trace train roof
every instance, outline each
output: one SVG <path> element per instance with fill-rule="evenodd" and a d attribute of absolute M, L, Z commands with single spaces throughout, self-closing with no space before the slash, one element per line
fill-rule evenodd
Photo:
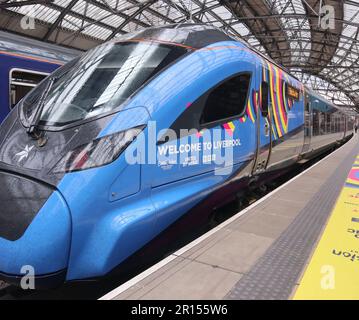
<path fill-rule="evenodd" d="M 320 101 L 344 114 L 349 115 L 350 115 L 348 111 L 344 109 L 339 107 L 321 95 L 317 92 L 310 88 L 306 86 L 305 87 L 306 91 L 312 96 Z"/>
<path fill-rule="evenodd" d="M 66 62 L 71 60 L 80 54 L 81 54 L 81 51 L 65 48 L 57 45 L 46 43 L 14 34 L 0 31 L 0 51 L 7 53 L 13 53 L 28 56 L 35 58 L 39 58 L 51 60 L 61 62 Z"/>
<path fill-rule="evenodd" d="M 228 34 L 223 30 L 214 26 L 198 23 L 179 23 L 175 24 L 170 24 L 162 26 L 157 26 L 144 29 L 134 33 L 122 35 L 114 41 L 121 41 L 135 39 L 155 39 L 161 41 L 166 41 L 179 44 L 197 49 L 199 49 L 216 42 L 225 41 L 234 41 L 239 42 L 259 56 L 277 66 L 297 80 L 300 81 L 284 67 L 277 63 L 269 57 L 254 48 L 247 43 L 237 38 L 235 38 Z"/>
<path fill-rule="evenodd" d="M 247 43 L 229 35 L 221 29 L 211 25 L 196 23 L 179 23 L 147 28 L 136 32 L 123 35 L 113 41 L 122 41 L 134 39 L 153 39 L 175 43 L 197 49 L 199 49 L 214 43 L 224 41 L 234 41 L 239 42 L 245 46 L 256 54 L 280 68 L 295 79 L 300 80 L 290 73 L 285 67 L 281 66 L 269 57 L 254 48 Z M 52 60 L 66 63 L 82 53 L 82 51 L 67 48 L 53 44 L 46 43 L 29 38 L 6 32 L 0 31 L 0 51 L 20 54 L 32 57 Z M 311 89 L 305 86 L 306 90 L 312 95 L 332 106 L 337 109 L 341 109 Z"/>
<path fill-rule="evenodd" d="M 149 28 L 133 33 L 121 36 L 117 39 L 117 41 L 133 39 L 154 39 L 176 43 L 198 49 L 216 42 L 225 41 L 234 41 L 239 42 L 258 55 L 276 66 L 298 81 L 301 82 L 297 77 L 292 74 L 289 70 L 277 63 L 269 57 L 254 48 L 247 43 L 231 36 L 224 32 L 222 29 L 204 24 L 194 23 L 179 23 L 170 25 L 158 26 Z M 305 89 L 312 95 L 321 101 L 342 112 L 346 112 L 312 89 L 305 86 Z"/>
<path fill-rule="evenodd" d="M 115 39 L 115 41 L 121 41 L 135 39 L 152 39 L 179 44 L 193 48 L 199 49 L 216 42 L 225 41 L 235 41 L 235 39 L 226 34 L 221 30 L 214 27 L 203 24 L 191 23 L 181 23 L 177 24 L 172 24 L 147 28 L 133 33 L 123 35 Z"/>

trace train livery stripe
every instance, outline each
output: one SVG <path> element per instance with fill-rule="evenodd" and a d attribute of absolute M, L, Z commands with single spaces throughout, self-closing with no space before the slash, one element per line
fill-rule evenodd
<path fill-rule="evenodd" d="M 285 109 L 283 103 L 283 92 L 281 84 L 282 75 L 282 71 L 278 68 L 274 66 L 275 71 L 276 75 L 275 79 L 276 81 L 276 90 L 277 94 L 276 94 L 278 110 L 280 117 L 281 123 L 284 133 L 287 133 L 287 117 Z"/>
<path fill-rule="evenodd" d="M 253 98 L 254 102 L 255 114 L 258 115 L 259 109 L 259 92 L 257 91 L 253 91 Z"/>
<path fill-rule="evenodd" d="M 226 131 L 228 135 L 232 137 L 234 133 L 236 127 L 235 126 L 233 122 L 230 122 L 223 124 L 223 126 Z"/>
<path fill-rule="evenodd" d="M 350 172 L 327 225 L 317 247 L 294 296 L 294 299 L 359 299 L 359 280 L 358 276 L 359 258 L 359 170 L 355 165 L 359 159 L 359 155 Z"/>
<path fill-rule="evenodd" d="M 253 95 L 250 95 L 248 98 L 246 110 L 246 112 L 248 116 L 253 123 L 255 122 L 255 116 L 254 118 L 255 112 L 253 108 L 253 105 L 254 101 L 251 102 L 252 99 L 253 101 Z"/>
<path fill-rule="evenodd" d="M 0 54 L 10 56 L 32 60 L 41 62 L 45 62 L 51 64 L 60 65 L 58 66 L 64 65 L 64 62 L 57 60 L 50 60 L 42 58 L 39 58 L 22 54 L 6 52 L 7 51 L 0 51 Z"/>
<path fill-rule="evenodd" d="M 247 116 L 245 114 L 243 117 L 239 118 L 239 120 L 242 124 L 243 123 L 246 121 Z"/>
<path fill-rule="evenodd" d="M 269 69 L 270 94 L 272 103 L 272 108 L 274 120 L 275 127 L 278 134 L 278 137 L 281 137 L 283 134 L 280 124 L 279 120 L 279 116 L 277 112 L 278 108 L 277 106 L 277 102 L 275 98 L 275 76 L 273 73 L 274 71 L 271 64 L 267 62 Z"/>
<path fill-rule="evenodd" d="M 272 130 L 273 136 L 275 140 L 278 139 L 277 133 L 273 126 L 272 125 Z"/>
<path fill-rule="evenodd" d="M 288 96 L 287 98 L 286 86 L 286 83 L 290 83 L 290 81 L 289 76 L 285 73 L 283 73 L 285 80 L 282 84 L 283 100 L 286 112 L 288 113 L 292 107 L 291 100 Z"/>
<path fill-rule="evenodd" d="M 272 124 L 271 129 L 272 127 L 272 133 L 275 141 L 276 140 L 278 139 L 278 136 L 274 125 L 273 124 L 273 118 L 271 108 L 269 108 L 268 111 L 269 115 L 269 119 L 270 119 Z M 269 121 L 266 117 L 265 120 L 266 118 L 266 122 L 269 126 Z"/>
<path fill-rule="evenodd" d="M 196 133 L 196 137 L 198 138 L 203 137 L 203 136 L 205 129 L 203 129 L 201 130 Z"/>
<path fill-rule="evenodd" d="M 259 106 L 262 107 L 262 85 L 260 85 L 259 90 L 258 102 L 257 109 L 258 115 L 259 113 Z"/>

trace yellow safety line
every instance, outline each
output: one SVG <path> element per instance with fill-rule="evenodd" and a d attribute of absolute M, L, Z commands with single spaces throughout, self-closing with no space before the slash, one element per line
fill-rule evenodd
<path fill-rule="evenodd" d="M 294 296 L 295 300 L 314 299 L 328 300 L 331 299 L 359 299 L 359 178 L 358 173 L 359 169 L 357 165 L 359 158 L 358 156 L 352 168 L 327 225 Z"/>

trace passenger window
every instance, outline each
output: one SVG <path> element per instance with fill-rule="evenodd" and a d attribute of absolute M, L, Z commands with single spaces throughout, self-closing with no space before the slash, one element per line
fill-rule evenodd
<path fill-rule="evenodd" d="M 36 87 L 38 83 L 42 81 L 49 74 L 31 72 L 29 71 L 16 70 L 12 70 L 10 74 L 10 108 L 12 108 L 30 91 L 35 87 Z"/>
<path fill-rule="evenodd" d="M 320 112 L 320 135 L 325 135 L 326 125 L 325 118 L 326 120 L 325 113 L 321 112 Z"/>
<path fill-rule="evenodd" d="M 310 111 L 310 104 L 308 101 L 306 104 L 305 111 L 308 115 Z"/>
<path fill-rule="evenodd" d="M 242 74 L 226 81 L 213 90 L 208 96 L 200 121 L 201 125 L 227 119 L 236 116 L 241 116 L 245 111 L 248 93 L 250 85 L 250 74 Z"/>
<path fill-rule="evenodd" d="M 336 114 L 333 114 L 332 121 L 332 133 L 336 133 L 336 120 L 337 122 Z"/>
<path fill-rule="evenodd" d="M 326 132 L 327 134 L 331 133 L 331 115 L 332 114 L 328 113 L 326 115 L 326 126 L 327 124 Z"/>
<path fill-rule="evenodd" d="M 318 136 L 319 134 L 319 124 L 320 126 L 319 111 L 315 109 L 313 111 L 313 136 Z"/>
<path fill-rule="evenodd" d="M 263 81 L 262 84 L 262 115 L 263 117 L 267 117 L 268 116 L 269 104 L 269 86 L 267 82 Z"/>
<path fill-rule="evenodd" d="M 340 130 L 340 119 L 339 119 L 337 114 L 336 113 L 335 124 L 335 131 L 337 134 Z"/>

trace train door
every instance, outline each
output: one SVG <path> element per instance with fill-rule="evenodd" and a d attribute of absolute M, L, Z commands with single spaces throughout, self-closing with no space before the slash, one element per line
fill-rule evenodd
<path fill-rule="evenodd" d="M 253 169 L 253 174 L 257 174 L 265 170 L 269 161 L 272 145 L 272 126 L 270 112 L 271 108 L 270 103 L 269 89 L 268 78 L 268 70 L 263 66 L 259 64 L 258 69 L 256 74 L 258 75 L 257 80 L 259 83 L 260 88 L 259 93 L 260 97 L 259 101 L 260 110 L 258 110 L 257 133 L 257 154 Z"/>
<path fill-rule="evenodd" d="M 309 95 L 305 92 L 304 95 L 304 140 L 302 153 L 305 153 L 309 151 L 310 146 L 311 142 L 312 130 L 312 123 L 311 114 L 312 116 L 311 108 L 311 104 Z"/>

